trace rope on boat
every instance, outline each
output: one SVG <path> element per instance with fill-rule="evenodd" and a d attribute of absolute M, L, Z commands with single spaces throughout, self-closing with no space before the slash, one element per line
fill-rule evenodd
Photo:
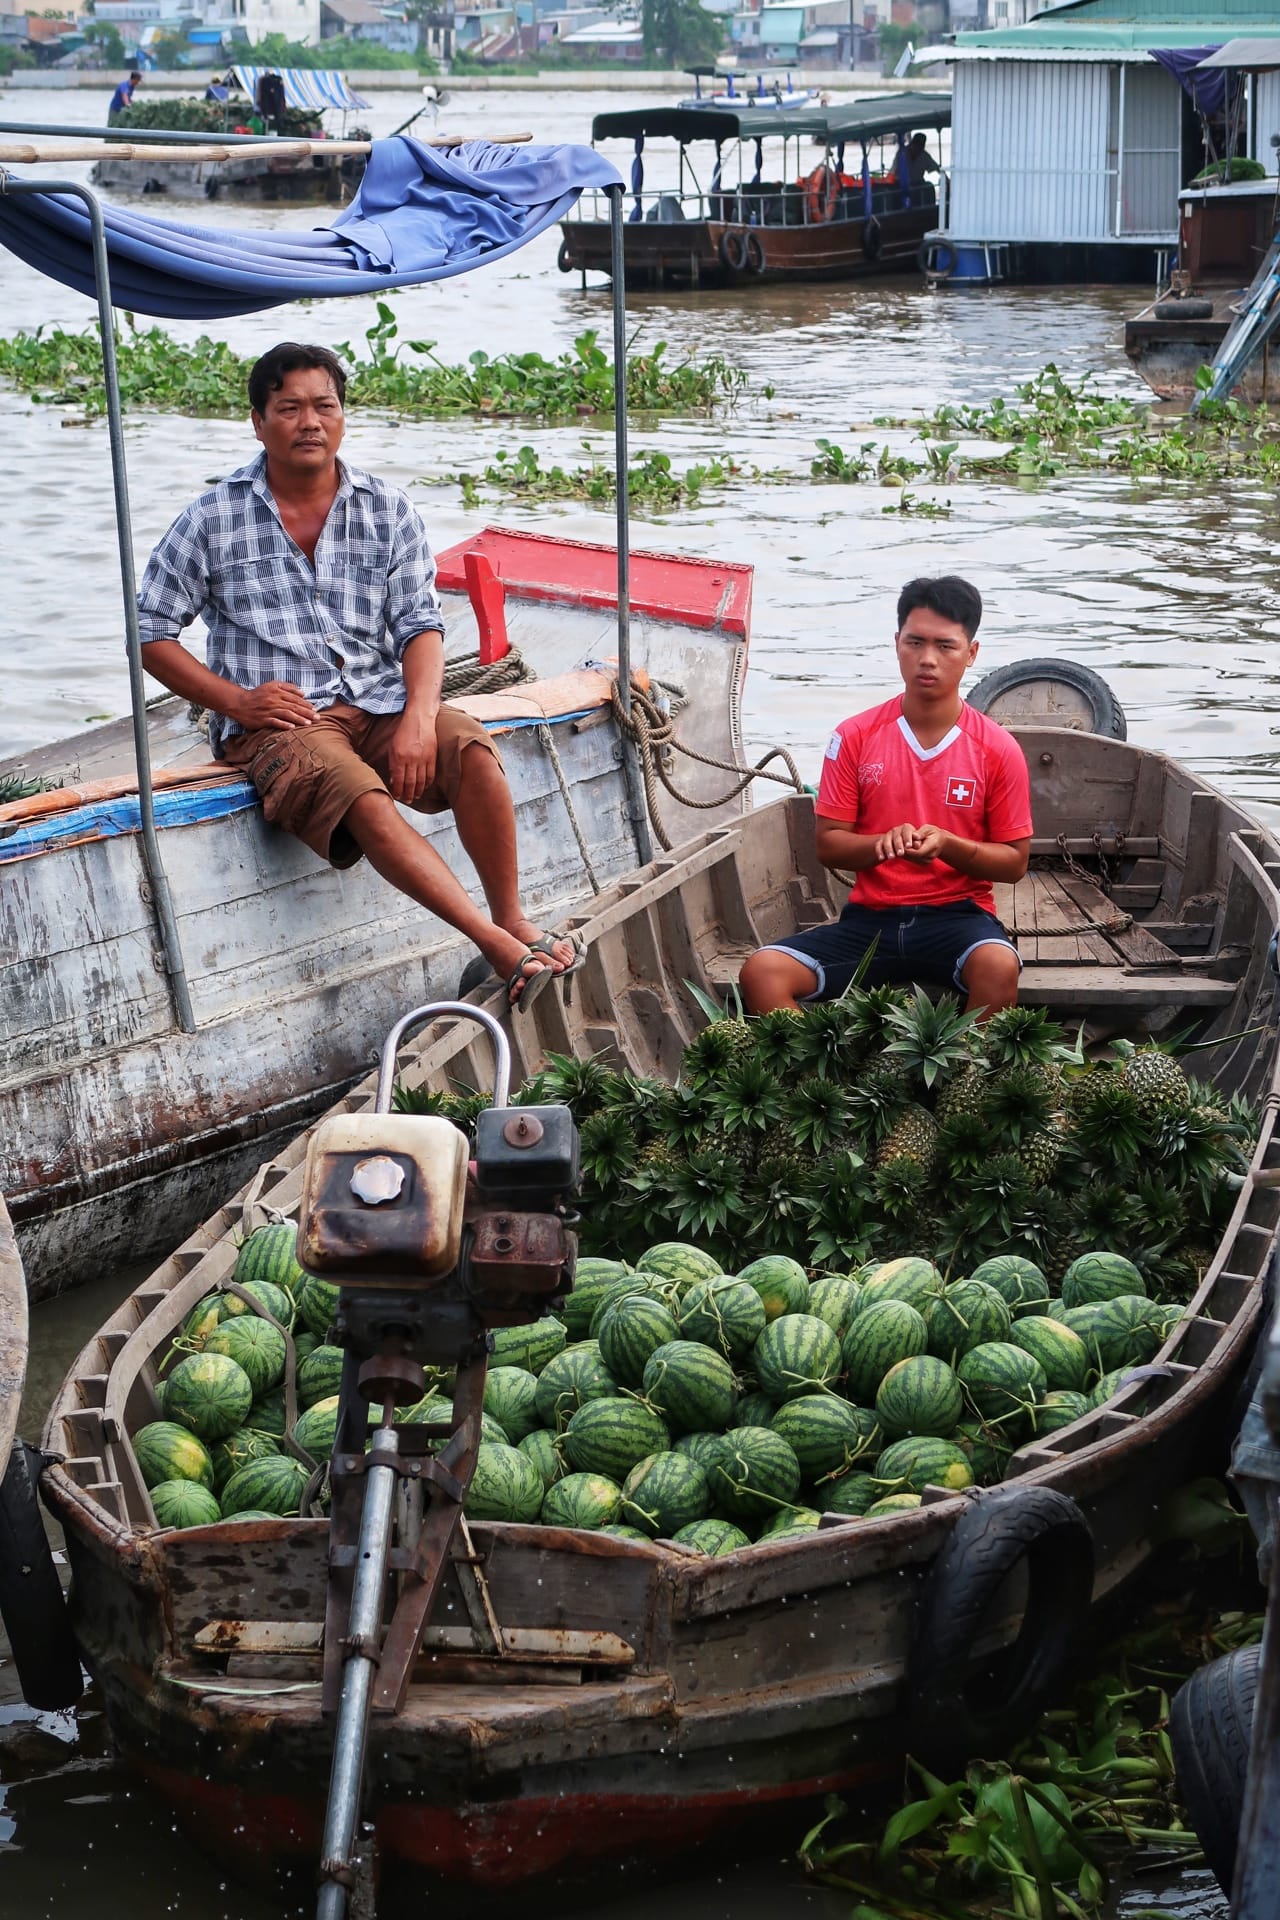
<path fill-rule="evenodd" d="M 442 697 L 446 700 L 501 691 L 509 687 L 533 681 L 537 676 L 517 648 L 511 647 L 500 660 L 482 666 L 478 652 L 463 655 L 446 661 L 442 686 Z"/>

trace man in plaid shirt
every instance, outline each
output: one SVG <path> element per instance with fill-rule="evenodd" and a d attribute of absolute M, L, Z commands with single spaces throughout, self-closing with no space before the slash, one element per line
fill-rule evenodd
<path fill-rule="evenodd" d="M 145 669 L 169 689 L 209 709 L 212 751 L 255 781 L 267 817 L 340 869 L 366 855 L 382 877 L 470 938 L 507 984 L 512 1004 L 526 1004 L 552 974 L 572 970 L 583 958 L 574 940 L 545 933 L 526 915 L 519 897 L 514 811 L 498 751 L 480 723 L 441 701 L 444 621 L 434 587 L 435 565 L 421 519 L 402 491 L 339 461 L 346 379 L 341 363 L 327 348 L 284 342 L 256 361 L 248 380 L 253 426 L 264 452 L 188 506 L 158 542 L 137 594 Z M 427 814 L 451 809 L 484 889 L 490 915 L 483 914 L 433 848 L 397 811 L 396 800 Z M 177 636 L 199 615 L 207 622 L 207 667 L 184 649 Z"/>

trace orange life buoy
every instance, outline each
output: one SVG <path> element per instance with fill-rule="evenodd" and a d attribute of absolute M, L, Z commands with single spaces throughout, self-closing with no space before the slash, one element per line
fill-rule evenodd
<path fill-rule="evenodd" d="M 825 164 L 819 164 L 808 177 L 805 186 L 805 197 L 807 213 L 810 223 L 820 224 L 828 222 L 833 218 L 840 187 L 840 178 L 836 169 Z"/>

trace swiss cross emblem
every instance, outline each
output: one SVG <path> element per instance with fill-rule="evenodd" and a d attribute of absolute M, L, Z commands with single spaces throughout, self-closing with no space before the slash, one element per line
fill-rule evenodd
<path fill-rule="evenodd" d="M 973 804 L 974 792 L 974 783 L 964 778 L 953 778 L 948 783 L 946 799 L 949 806 L 969 806 Z"/>

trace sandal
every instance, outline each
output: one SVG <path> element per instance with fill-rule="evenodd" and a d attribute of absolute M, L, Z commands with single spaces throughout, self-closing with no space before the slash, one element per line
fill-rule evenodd
<path fill-rule="evenodd" d="M 556 945 L 568 942 L 573 947 L 574 957 L 568 965 L 554 967 L 556 977 L 564 978 L 580 969 L 586 963 L 588 948 L 584 935 L 577 929 L 563 933 L 546 932 L 529 944 L 529 952 L 544 955 L 554 961 Z"/>
<path fill-rule="evenodd" d="M 515 1012 L 525 1011 L 530 1007 L 548 982 L 557 976 L 552 966 L 537 964 L 535 949 L 530 946 L 505 982 L 505 989 L 508 1008 Z M 528 970 L 534 962 L 534 971 Z"/>

